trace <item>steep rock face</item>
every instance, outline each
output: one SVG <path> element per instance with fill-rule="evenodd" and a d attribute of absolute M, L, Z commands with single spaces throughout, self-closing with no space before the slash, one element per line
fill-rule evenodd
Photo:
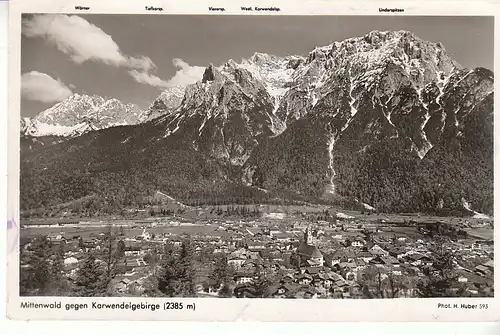
<path fill-rule="evenodd" d="M 315 129 L 314 141 L 308 138 L 291 126 L 279 137 L 270 139 L 266 145 L 256 149 L 256 154 L 247 162 L 243 179 L 247 184 L 263 188 L 279 188 L 329 198 L 339 196 L 359 199 L 383 211 L 438 210 L 441 199 L 445 199 L 444 209 L 456 210 L 461 207 L 461 196 L 471 200 L 480 211 L 492 213 L 493 147 L 493 80 L 491 71 L 483 69 L 455 71 L 444 84 L 431 82 L 422 89 L 421 93 L 407 85 L 395 91 L 395 95 L 387 104 L 369 101 L 370 93 L 356 104 L 356 114 L 345 121 L 337 117 L 342 109 L 347 110 L 346 102 L 333 112 L 317 107 L 320 114 L 315 114 L 313 110 L 300 120 L 301 124 L 307 123 Z M 294 171 L 293 176 L 298 182 L 286 179 L 289 171 Z M 300 169 L 308 165 L 316 167 L 310 171 Z M 309 158 L 306 165 L 302 160 L 304 153 Z M 280 145 L 282 138 L 286 138 L 287 146 Z M 315 152 L 323 152 L 314 158 L 309 155 Z M 297 145 L 304 146 L 305 150 L 296 150 Z M 265 148 L 280 148 L 276 152 Z"/>
<path fill-rule="evenodd" d="M 319 155 L 316 162 L 307 162 L 316 167 L 314 172 L 295 173 L 294 178 L 303 182 L 283 182 L 289 171 L 299 171 L 304 163 L 295 149 L 295 143 L 302 145 L 309 140 L 299 135 L 293 126 L 282 134 L 289 144 L 284 149 L 286 153 L 266 150 L 266 147 L 281 147 L 279 138 L 270 139 L 268 143 L 256 149 L 256 154 L 245 164 L 243 182 L 264 188 L 277 186 L 282 189 L 297 191 L 297 186 L 308 194 L 339 195 L 360 198 L 371 204 L 378 204 L 382 210 L 405 210 L 419 207 L 417 194 L 422 186 L 416 179 L 414 187 L 407 187 L 400 195 L 408 202 L 395 204 L 395 190 L 406 186 L 384 186 L 383 176 L 397 183 L 415 180 L 410 174 L 418 170 L 427 153 L 435 146 L 448 147 L 453 138 L 461 137 L 470 120 L 465 117 L 479 105 L 488 107 L 480 112 L 492 116 L 492 108 L 487 101 L 493 94 L 493 80 L 491 72 L 483 69 L 463 69 L 446 54 L 442 46 L 423 41 L 408 32 L 371 33 L 362 38 L 357 38 L 315 49 L 293 76 L 295 82 L 285 94 L 276 113 L 288 124 L 298 122 L 312 124 L 317 133 L 314 142 L 305 145 L 307 152 L 323 151 L 328 160 Z M 492 152 L 487 145 L 484 151 L 485 170 L 491 171 Z M 474 197 L 479 197 L 480 187 L 464 178 L 463 182 L 476 190 Z M 374 160 L 384 160 L 380 157 L 399 166 L 395 168 L 389 164 L 373 165 Z M 447 169 L 447 165 L 454 162 L 438 162 L 431 174 L 440 168 Z M 489 134 L 489 130 L 475 128 L 478 133 Z M 382 197 L 374 190 L 388 190 Z M 493 143 L 493 138 L 486 135 L 488 143 Z M 364 181 L 355 185 L 354 178 Z M 401 162 L 393 156 L 405 157 Z M 369 192 L 359 192 L 363 189 L 373 189 Z M 319 144 L 316 137 L 323 137 Z M 383 202 L 380 198 L 393 200 Z M 388 169 L 390 173 L 379 173 Z"/>
<path fill-rule="evenodd" d="M 441 45 L 424 41 L 408 32 L 374 32 L 314 49 L 309 55 L 280 57 L 258 53 L 240 63 L 231 60 L 219 67 L 210 64 L 200 82 L 186 87 L 171 104 L 158 98 L 149 109 L 161 111 L 152 120 L 139 125 L 102 130 L 54 147 L 36 156 L 28 155 L 21 168 L 28 172 L 26 179 L 36 178 L 43 188 L 47 179 L 57 183 L 50 171 L 59 168 L 73 167 L 70 179 L 92 178 L 92 185 L 100 185 L 105 179 L 107 188 L 113 189 L 113 181 L 125 178 L 129 187 L 144 192 L 144 185 L 165 191 L 177 199 L 209 198 L 227 191 L 224 185 L 240 185 L 245 191 L 258 189 L 301 197 L 310 201 L 346 198 L 369 204 L 382 211 L 425 211 L 456 210 L 465 200 L 477 211 L 491 213 L 493 204 L 493 74 L 487 69 L 464 69 L 449 57 Z M 82 163 L 89 168 L 77 170 L 86 177 L 79 176 L 74 167 Z"/>
<path fill-rule="evenodd" d="M 214 73 L 213 64 L 210 64 L 205 70 L 202 79 L 202 83 L 204 83 L 212 81 L 215 79 Z"/>
<path fill-rule="evenodd" d="M 261 138 L 272 136 L 272 121 L 269 115 L 273 109 L 273 100 L 266 90 L 265 86 L 248 71 L 234 62 L 231 61 L 218 68 L 208 67 L 202 81 L 187 87 L 183 101 L 177 111 L 155 121 L 163 125 L 165 138 L 174 134 L 190 141 L 192 147 L 210 157 L 218 159 L 235 166 L 240 166 L 246 161 Z"/>

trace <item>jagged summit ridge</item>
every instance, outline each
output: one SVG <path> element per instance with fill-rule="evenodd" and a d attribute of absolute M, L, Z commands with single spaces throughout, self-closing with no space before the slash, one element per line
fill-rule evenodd
<path fill-rule="evenodd" d="M 383 32 L 373 31 L 364 36 L 352 38 L 313 49 L 294 70 L 274 114 L 286 125 L 283 136 L 289 127 L 299 121 L 312 124 L 318 133 L 324 133 L 324 146 L 327 156 L 327 191 L 335 194 L 336 170 L 340 153 L 347 152 L 362 154 L 373 145 L 379 142 L 394 141 L 411 155 L 423 159 L 432 148 L 451 136 L 459 136 L 470 121 L 466 116 L 472 106 L 481 105 L 490 98 L 493 90 L 493 78 L 485 71 L 464 69 L 448 55 L 441 44 L 424 41 L 408 31 Z M 256 182 L 248 173 L 243 179 L 266 189 L 269 185 Z M 253 163 L 246 167 L 246 171 L 255 171 Z"/>
<path fill-rule="evenodd" d="M 186 127 L 199 130 L 192 138 L 196 148 L 206 131 L 215 131 L 221 142 L 219 148 L 215 149 L 218 157 L 231 155 L 227 154 L 228 141 L 223 131 L 236 113 L 241 113 L 239 122 L 257 142 L 251 141 L 253 148 L 260 140 L 261 135 L 275 137 L 284 132 L 290 124 L 305 117 L 329 118 L 324 124 L 329 130 L 328 147 L 333 149 L 341 135 L 351 127 L 357 127 L 360 118 L 374 118 L 373 122 L 368 122 L 372 130 L 362 129 L 363 134 L 377 128 L 387 128 L 391 136 L 403 136 L 411 139 L 413 150 L 422 158 L 433 145 L 427 137 L 425 125 L 431 114 L 414 116 L 421 129 L 409 134 L 400 131 L 401 124 L 396 124 L 399 98 L 392 100 L 406 87 L 416 93 L 420 105 L 425 105 L 421 96 L 426 86 L 432 83 L 443 85 L 452 74 L 460 70 L 461 66 L 450 58 L 440 44 L 425 41 L 406 31 L 373 31 L 363 36 L 351 38 L 316 48 L 305 56 L 290 55 L 278 56 L 257 52 L 247 59 L 243 59 L 238 63 L 231 59 L 219 66 L 211 64 L 206 68 L 202 80 L 187 87 L 181 104 L 175 112 L 162 118 L 165 129 L 164 137 L 171 136 Z M 382 121 L 372 110 L 368 116 L 365 111 L 367 104 L 384 116 Z M 213 121 L 217 130 L 205 126 Z M 245 162 L 246 154 L 237 161 Z"/>
<path fill-rule="evenodd" d="M 26 135 L 37 136 L 77 136 L 89 131 L 98 130 L 115 126 L 136 124 L 142 121 L 143 115 L 143 111 L 133 104 L 125 104 L 114 98 L 108 99 L 95 95 L 80 94 L 76 93 L 51 107 L 32 118 L 23 118 L 21 125 L 21 132 Z"/>
<path fill-rule="evenodd" d="M 440 44 L 427 42 L 408 32 L 372 32 L 365 35 L 316 48 L 304 56 L 279 56 L 257 53 L 239 62 L 229 60 L 220 65 L 208 65 L 204 78 L 180 91 L 171 109 L 139 127 L 116 127 L 71 140 L 50 150 L 36 146 L 27 157 L 38 167 L 57 166 L 75 166 L 69 173 L 73 176 L 81 161 L 80 155 L 85 154 L 91 165 L 112 174 L 111 184 L 118 180 L 140 185 L 147 182 L 179 199 L 207 197 L 207 193 L 223 194 L 226 186 L 247 187 L 254 191 L 312 201 L 334 199 L 356 199 L 382 211 L 428 211 L 456 208 L 457 195 L 471 200 L 471 208 L 479 212 L 490 213 L 491 201 L 493 117 L 493 73 L 483 68 L 465 69 L 451 59 Z M 98 175 L 95 183 L 102 190 L 102 176 Z M 42 173 L 33 177 L 43 184 Z M 78 155 L 72 154 L 77 143 Z M 33 169 L 24 171 L 31 176 Z M 159 97 L 156 101 L 166 103 Z"/>

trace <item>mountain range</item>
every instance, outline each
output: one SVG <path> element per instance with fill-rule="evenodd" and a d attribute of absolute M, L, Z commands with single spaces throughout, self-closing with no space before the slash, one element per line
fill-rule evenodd
<path fill-rule="evenodd" d="M 149 121 L 169 111 L 176 109 L 179 105 L 182 99 L 184 92 L 184 87 L 180 87 L 176 86 L 165 90 L 160 95 L 145 112 L 133 104 L 125 104 L 114 98 L 108 99 L 95 95 L 91 96 L 84 94 L 74 94 L 44 111 L 32 118 L 21 118 L 21 134 L 27 136 L 41 137 L 46 136 L 71 137 L 79 136 L 87 132 L 118 126 L 133 125 Z"/>
<path fill-rule="evenodd" d="M 94 195 L 92 202 L 85 207 L 103 208 L 111 212 L 123 207 L 141 204 L 159 190 L 187 204 L 276 201 L 280 200 L 332 203 L 348 206 L 365 202 L 383 212 L 428 212 L 441 214 L 482 212 L 493 214 L 493 73 L 485 68 L 466 69 L 452 59 L 441 44 L 424 41 L 408 31 L 373 32 L 316 48 L 308 54 L 281 57 L 260 53 L 238 63 L 230 60 L 220 66 L 208 65 L 199 83 L 165 90 L 145 111 L 111 100 L 94 97 L 73 96 L 28 121 L 23 121 L 21 148 L 21 206 L 23 210 L 46 207 Z M 59 132 L 46 130 L 52 124 Z"/>

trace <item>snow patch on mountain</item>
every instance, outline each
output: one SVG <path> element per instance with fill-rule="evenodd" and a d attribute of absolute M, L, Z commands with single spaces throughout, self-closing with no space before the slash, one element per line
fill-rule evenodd
<path fill-rule="evenodd" d="M 355 202 L 361 205 L 363 209 L 371 211 L 376 211 L 376 207 L 375 209 L 374 207 L 370 205 L 360 201 L 357 199 L 355 199 Z"/>
<path fill-rule="evenodd" d="M 424 141 L 425 141 L 421 148 L 417 149 L 419 148 L 416 149 L 417 154 L 421 160 L 422 159 L 423 159 L 428 152 L 432 149 L 433 145 L 429 142 L 425 135 L 425 132 L 423 132 Z"/>
<path fill-rule="evenodd" d="M 335 194 L 335 188 L 334 179 L 336 175 L 333 164 L 333 150 L 335 142 L 335 135 L 331 135 L 328 140 L 327 144 L 329 160 L 328 168 L 330 172 L 330 181 L 328 186 L 326 192 L 331 194 Z"/>
<path fill-rule="evenodd" d="M 471 206 L 469 202 L 464 198 L 462 198 L 462 204 L 464 208 L 465 209 L 473 213 L 473 218 L 482 219 L 491 219 L 491 217 L 485 214 L 474 211 Z"/>
<path fill-rule="evenodd" d="M 357 110 L 354 106 L 354 105 L 356 101 L 355 97 L 353 96 L 353 92 L 355 87 L 354 83 L 354 79 L 352 73 L 351 67 L 349 67 L 349 78 L 350 82 L 349 89 L 349 95 L 350 101 L 349 101 L 351 117 L 352 118 L 356 115 L 357 111 Z"/>
<path fill-rule="evenodd" d="M 173 112 L 177 110 L 180 106 L 184 97 L 186 86 L 174 86 L 163 90 L 157 98 L 153 102 L 145 112 L 140 115 L 140 122 L 142 123 L 147 122 L 151 120 L 156 119 L 164 115 L 168 115 Z"/>
<path fill-rule="evenodd" d="M 353 219 L 356 217 L 352 216 L 351 216 L 341 212 L 337 212 L 336 215 L 337 218 L 342 219 Z"/>
<path fill-rule="evenodd" d="M 190 207 L 178 201 L 172 197 L 162 192 L 158 191 L 157 191 L 155 195 L 156 198 L 161 198 L 159 199 L 165 200 L 169 202 L 174 203 L 184 208 L 186 208 Z"/>
<path fill-rule="evenodd" d="M 289 68 L 288 64 L 291 59 L 298 58 L 297 56 L 281 57 L 276 56 L 263 53 L 256 53 L 249 59 L 243 59 L 239 66 L 249 71 L 258 79 L 265 82 L 268 93 L 274 97 L 279 96 L 283 96 L 286 91 L 285 84 L 290 81 L 294 72 L 294 68 Z"/>
<path fill-rule="evenodd" d="M 361 202 L 361 204 L 364 208 L 364 209 L 372 211 L 376 211 L 376 209 L 372 206 L 365 203 Z"/>
<path fill-rule="evenodd" d="M 476 219 L 487 219 L 485 220 L 493 219 L 491 217 L 487 215 L 482 213 L 474 212 L 474 215 L 472 217 Z"/>
<path fill-rule="evenodd" d="M 37 137 L 42 136 L 71 136 L 75 134 L 82 133 L 88 130 L 88 125 L 84 123 L 80 123 L 73 126 L 65 126 L 58 124 L 51 124 L 43 123 L 37 120 L 28 119 L 29 121 L 24 120 L 24 124 L 21 128 L 24 135 L 28 135 Z"/>
<path fill-rule="evenodd" d="M 21 133 L 37 137 L 42 136 L 57 136 L 72 137 L 81 135 L 89 131 L 98 130 L 112 127 L 130 125 L 136 124 L 141 122 L 143 117 L 143 111 L 133 104 L 123 104 L 118 100 L 113 98 L 107 100 L 99 96 L 94 96 L 75 94 L 58 103 L 30 119 L 24 117 L 21 121 Z"/>
<path fill-rule="evenodd" d="M 184 86 L 173 86 L 162 91 L 158 97 L 157 99 L 158 99 L 165 103 L 166 106 L 174 109 L 178 107 L 183 99 L 186 87 Z"/>
<path fill-rule="evenodd" d="M 441 106 L 441 99 L 445 92 L 445 89 L 448 84 L 449 81 L 453 74 L 453 72 L 450 72 L 450 73 L 446 75 L 443 71 L 439 71 L 437 75 L 436 85 L 439 89 L 439 93 L 435 101 L 437 104 Z"/>

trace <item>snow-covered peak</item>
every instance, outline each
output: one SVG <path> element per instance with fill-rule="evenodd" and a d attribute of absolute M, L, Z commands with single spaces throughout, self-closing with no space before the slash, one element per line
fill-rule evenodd
<path fill-rule="evenodd" d="M 25 118 L 21 121 L 21 133 L 33 136 L 77 136 L 92 130 L 97 130 L 120 125 L 128 125 L 140 123 L 143 112 L 136 106 L 132 104 L 125 104 L 114 98 L 108 99 L 95 95 L 80 94 L 76 93 L 64 100 L 47 109 L 31 119 Z"/>
<path fill-rule="evenodd" d="M 273 97 L 277 98 L 286 92 L 286 85 L 290 80 L 294 70 L 293 66 L 290 66 L 290 60 L 295 60 L 295 58 L 285 57 L 280 57 L 263 53 L 256 53 L 248 59 L 244 59 L 238 64 L 232 63 L 232 64 L 248 71 L 265 85 L 267 92 Z"/>
<path fill-rule="evenodd" d="M 186 88 L 185 86 L 174 86 L 166 89 L 162 91 L 156 100 L 160 100 L 164 104 L 167 109 L 172 110 L 176 109 L 180 104 L 184 96 Z"/>
<path fill-rule="evenodd" d="M 363 75 L 368 71 L 385 68 L 390 65 L 395 65 L 403 70 L 410 78 L 414 82 L 421 86 L 425 85 L 436 79 L 437 73 L 441 71 L 447 74 L 462 67 L 447 55 L 442 45 L 422 40 L 409 31 L 372 31 L 365 36 L 350 38 L 340 42 L 335 42 L 326 46 L 317 47 L 309 53 L 306 64 L 300 74 L 310 73 L 311 67 L 316 70 L 311 72 L 332 71 L 337 71 L 343 69 L 351 69 L 351 76 L 356 77 Z"/>
<path fill-rule="evenodd" d="M 186 86 L 175 86 L 164 89 L 151 105 L 146 112 L 142 114 L 142 123 L 156 118 L 162 115 L 167 114 L 176 110 L 180 106 L 185 94 Z"/>

